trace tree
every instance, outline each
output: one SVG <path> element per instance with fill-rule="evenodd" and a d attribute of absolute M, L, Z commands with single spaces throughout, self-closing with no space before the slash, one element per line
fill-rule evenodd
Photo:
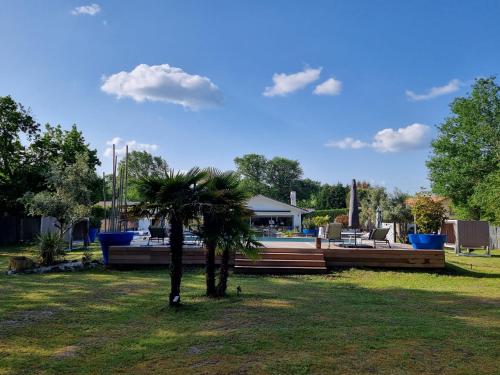
<path fill-rule="evenodd" d="M 206 296 L 213 297 L 217 296 L 217 291 L 215 283 L 215 259 L 216 249 L 221 240 L 227 233 L 228 218 L 232 217 L 235 212 L 240 213 L 244 212 L 247 198 L 247 194 L 240 188 L 238 175 L 233 172 L 221 172 L 215 169 L 211 169 L 207 171 L 208 178 L 205 184 L 205 188 L 201 194 L 200 202 L 202 209 L 203 222 L 199 229 L 199 233 L 205 244 L 206 252 Z"/>
<path fill-rule="evenodd" d="M 27 193 L 23 199 L 25 205 L 29 214 L 35 216 L 48 216 L 56 218 L 58 222 L 59 234 L 61 240 L 66 231 L 71 228 L 73 224 L 89 216 L 92 202 L 92 187 L 98 177 L 93 169 L 89 168 L 88 155 L 84 154 L 77 158 L 74 164 L 66 165 L 62 162 L 52 165 L 46 177 L 49 190 L 36 193 Z"/>
<path fill-rule="evenodd" d="M 230 255 L 235 253 L 240 252 L 251 258 L 256 259 L 258 256 L 258 249 L 264 246 L 256 240 L 255 234 L 251 229 L 249 221 L 252 212 L 241 206 L 230 211 L 223 217 L 222 236 L 219 237 L 218 243 L 218 247 L 221 251 L 221 263 L 218 283 L 216 289 L 216 293 L 218 297 L 223 297 L 226 295 L 229 272 L 229 263 Z"/>
<path fill-rule="evenodd" d="M 372 229 L 375 223 L 376 215 L 377 208 L 383 206 L 388 198 L 385 188 L 376 186 L 364 189 L 365 193 L 359 199 L 360 204 L 361 208 L 360 213 L 360 222 L 364 228 L 368 229 Z"/>
<path fill-rule="evenodd" d="M 481 219 L 486 220 L 496 225 L 500 225 L 500 166 L 496 171 L 491 173 L 481 182 L 476 186 L 473 194 L 471 197 L 471 203 L 476 206 L 481 208 Z"/>
<path fill-rule="evenodd" d="M 33 118 L 29 110 L 25 109 L 20 103 L 16 103 L 10 96 L 0 97 L 0 212 L 6 212 L 12 214 L 23 214 L 25 207 L 20 199 L 28 192 L 35 194 L 53 188 L 48 185 L 47 172 L 52 170 L 54 165 L 58 164 L 62 167 L 75 164 L 82 155 L 86 155 L 86 159 L 89 169 L 94 170 L 96 165 L 100 165 L 96 150 L 89 147 L 80 131 L 74 125 L 71 130 L 65 131 L 59 126 L 53 127 L 47 124 L 44 133 L 40 133 L 40 126 Z M 101 181 L 96 178 L 93 191 L 96 198 L 96 192 L 102 189 Z M 22 139 L 30 144 L 23 144 Z"/>
<path fill-rule="evenodd" d="M 167 176 L 169 173 L 169 167 L 166 160 L 159 156 L 154 156 L 146 151 L 130 151 L 128 158 L 128 184 L 127 199 L 133 201 L 140 201 L 141 197 L 138 190 L 138 183 L 141 178 L 154 176 L 163 177 Z M 124 168 L 126 162 L 123 158 L 119 164 L 119 168 Z M 108 181 L 112 181 L 109 178 Z M 110 186 L 108 188 L 110 191 Z"/>
<path fill-rule="evenodd" d="M 185 173 L 170 171 L 167 175 L 162 177 L 156 176 L 144 177 L 140 179 L 138 187 L 141 194 L 146 201 L 137 207 L 136 215 L 140 216 L 149 215 L 168 219 L 170 223 L 170 238 L 171 260 L 170 267 L 171 289 L 169 296 L 169 306 L 177 306 L 181 303 L 180 292 L 183 269 L 182 262 L 184 236 L 182 227 L 190 220 L 198 218 L 200 210 L 200 195 L 204 188 L 203 181 L 206 177 L 206 173 L 198 168 L 193 168 Z"/>
<path fill-rule="evenodd" d="M 298 206 L 308 208 L 316 207 L 316 199 L 319 192 L 321 188 L 321 183 L 307 178 L 297 180 L 293 183 L 292 190 L 296 191 L 297 197 Z"/>
<path fill-rule="evenodd" d="M 272 198 L 289 203 L 290 192 L 304 173 L 298 161 L 279 157 L 275 157 L 269 161 L 267 167 L 267 175 L 266 180 L 270 188 L 270 194 Z"/>
<path fill-rule="evenodd" d="M 409 195 L 404 193 L 397 189 L 395 189 L 393 193 L 388 196 L 386 200 L 382 202 L 382 216 L 385 221 L 397 224 L 399 227 L 399 239 L 401 243 L 407 243 L 408 223 L 413 222 L 413 216 L 410 208 L 405 201 L 409 198 Z"/>
<path fill-rule="evenodd" d="M 247 154 L 243 156 L 234 158 L 234 161 L 236 165 L 238 173 L 240 173 L 243 177 L 256 182 L 264 182 L 267 178 L 267 167 L 268 161 L 265 156 L 256 154 Z"/>
<path fill-rule="evenodd" d="M 290 192 L 294 187 L 298 185 L 303 172 L 299 162 L 294 160 L 278 157 L 268 160 L 263 155 L 249 154 L 234 160 L 237 167 L 237 171 L 242 177 L 242 188 L 251 195 L 262 194 L 269 196 L 280 201 L 289 203 L 289 198 Z"/>
<path fill-rule="evenodd" d="M 481 217 L 483 208 L 477 204 L 481 201 L 473 198 L 478 186 L 487 179 L 489 175 L 498 171 L 500 160 L 500 88 L 495 82 L 495 77 L 477 79 L 472 88 L 472 92 L 466 97 L 460 97 L 455 99 L 450 106 L 452 114 L 438 128 L 438 136 L 432 143 L 433 154 L 427 164 L 433 191 L 438 194 L 451 198 L 454 205 L 460 208 L 459 212 L 466 212 L 467 218 L 477 219 Z"/>
<path fill-rule="evenodd" d="M 317 197 L 317 209 L 322 209 L 345 208 L 346 206 L 346 197 L 349 191 L 349 188 L 343 185 L 340 182 L 335 185 L 324 184 L 321 187 Z"/>
<path fill-rule="evenodd" d="M 138 180 L 144 177 L 156 176 L 163 177 L 167 176 L 169 173 L 169 167 L 166 160 L 159 156 L 154 156 L 150 153 L 146 151 L 134 151 L 129 152 L 128 159 L 128 175 L 130 180 Z M 120 167 L 124 167 L 125 163 L 124 158 L 120 162 Z"/>
<path fill-rule="evenodd" d="M 415 218 L 418 233 L 430 234 L 437 233 L 441 227 L 442 223 L 445 218 L 445 208 L 441 200 L 435 199 L 427 192 L 422 192 L 417 194 L 412 207 L 412 213 Z"/>
<path fill-rule="evenodd" d="M 266 184 L 267 178 L 267 169 L 268 161 L 263 155 L 253 154 L 248 154 L 241 157 L 236 157 L 234 160 L 238 173 L 242 176 L 241 187 L 251 195 L 263 194 L 267 194 L 268 188 Z"/>
<path fill-rule="evenodd" d="M 44 165 L 47 165 L 53 162 L 57 162 L 66 165 L 74 164 L 81 155 L 87 154 L 87 162 L 90 169 L 94 170 L 96 166 L 101 165 L 101 163 L 97 156 L 97 150 L 91 148 L 85 139 L 82 132 L 78 130 L 77 126 L 73 125 L 70 130 L 63 130 L 60 125 L 54 126 L 46 123 L 45 130 L 42 134 L 38 134 L 30 146 L 30 153 L 33 160 Z"/>
<path fill-rule="evenodd" d="M 17 199 L 22 197 L 30 183 L 38 185 L 38 179 L 32 178 L 31 169 L 26 161 L 27 157 L 26 147 L 21 143 L 21 137 L 25 137 L 28 141 L 32 140 L 39 131 L 39 125 L 32 116 L 29 110 L 25 108 L 22 104 L 15 102 L 10 96 L 0 97 L 0 212 L 9 212 L 13 213 L 22 210 L 22 205 L 18 203 Z"/>

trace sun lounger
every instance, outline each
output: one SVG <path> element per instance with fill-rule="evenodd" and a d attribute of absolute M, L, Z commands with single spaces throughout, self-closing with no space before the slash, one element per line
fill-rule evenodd
<path fill-rule="evenodd" d="M 326 238 L 328 241 L 328 246 L 330 249 L 330 243 L 333 242 L 343 242 L 342 235 L 342 224 L 340 223 L 328 223 L 326 229 Z"/>
<path fill-rule="evenodd" d="M 390 248 L 391 246 L 389 240 L 386 238 L 390 228 L 378 228 L 371 230 L 367 238 L 361 238 L 362 241 L 365 240 L 373 241 L 373 245 L 375 248 L 377 243 L 382 243 L 387 244 Z"/>

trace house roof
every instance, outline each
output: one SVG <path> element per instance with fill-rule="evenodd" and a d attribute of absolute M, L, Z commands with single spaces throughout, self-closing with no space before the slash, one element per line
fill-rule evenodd
<path fill-rule="evenodd" d="M 269 203 L 274 205 L 275 206 L 286 208 L 289 210 L 293 210 L 298 211 L 305 214 L 309 212 L 309 211 L 302 208 L 285 203 L 282 202 L 268 197 L 261 194 L 258 194 L 249 199 L 247 203 L 250 207 L 252 205 L 248 204 L 253 200 L 258 199 L 269 202 Z M 254 211 L 260 211 L 271 212 L 276 210 L 271 210 L 263 209 L 259 208 L 254 209 Z"/>

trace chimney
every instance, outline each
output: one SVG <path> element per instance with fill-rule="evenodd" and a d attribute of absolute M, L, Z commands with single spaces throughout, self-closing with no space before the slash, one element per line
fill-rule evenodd
<path fill-rule="evenodd" d="M 296 192 L 295 191 L 291 191 L 290 194 L 290 203 L 292 206 L 296 206 L 297 204 L 296 196 Z"/>

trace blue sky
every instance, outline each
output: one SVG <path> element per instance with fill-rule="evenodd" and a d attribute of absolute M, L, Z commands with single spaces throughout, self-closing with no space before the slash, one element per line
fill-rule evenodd
<path fill-rule="evenodd" d="M 429 154 L 428 142 L 435 133 L 435 128 L 449 113 L 448 105 L 455 96 L 466 94 L 474 77 L 500 73 L 500 2 L 496 1 L 233 1 L 54 1 L 3 1 L 0 16 L 0 95 L 10 95 L 31 108 L 39 122 L 59 123 L 66 128 L 76 122 L 92 146 L 97 148 L 105 170 L 109 169 L 110 158 L 105 155 L 108 142 L 117 137 L 135 148 L 150 150 L 165 157 L 173 168 L 185 170 L 195 165 L 232 169 L 234 157 L 249 153 L 288 157 L 301 161 L 305 177 L 331 183 L 357 178 L 411 192 L 428 185 L 425 161 Z"/>

